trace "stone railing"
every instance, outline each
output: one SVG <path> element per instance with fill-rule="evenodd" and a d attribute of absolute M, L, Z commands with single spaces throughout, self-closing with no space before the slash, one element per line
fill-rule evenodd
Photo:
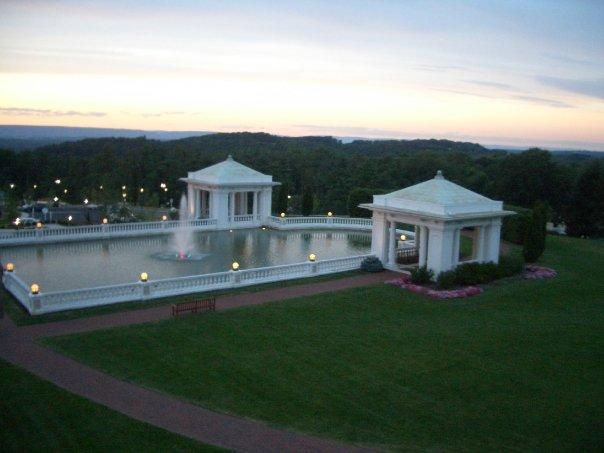
<path fill-rule="evenodd" d="M 319 227 L 339 229 L 347 229 L 370 230 L 372 227 L 372 219 L 360 218 L 339 217 L 325 216 L 291 217 L 279 217 L 271 216 L 269 218 L 268 225 L 277 229 L 299 229 Z"/>
<path fill-rule="evenodd" d="M 57 228 L 46 228 L 26 230 L 0 230 L 0 245 L 14 245 L 74 241 L 124 237 L 167 233 L 179 228 L 190 228 L 194 230 L 209 230 L 216 229 L 217 219 L 196 219 L 198 220 L 145 222 L 114 224 L 107 224 Z"/>
<path fill-rule="evenodd" d="M 4 272 L 3 281 L 5 286 L 31 314 L 41 314 L 64 310 L 76 309 L 127 301 L 144 300 L 223 289 L 315 276 L 358 269 L 363 259 L 371 255 L 358 256 L 251 269 L 175 278 L 100 287 L 79 289 L 66 291 L 47 292 L 41 291 L 38 295 L 31 294 L 27 285 L 19 279 L 15 272 Z"/>

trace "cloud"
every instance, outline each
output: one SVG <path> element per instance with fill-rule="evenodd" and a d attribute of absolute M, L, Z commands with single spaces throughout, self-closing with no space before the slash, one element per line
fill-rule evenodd
<path fill-rule="evenodd" d="M 466 80 L 466 82 L 475 85 L 483 86 L 492 88 L 496 88 L 504 90 L 515 90 L 515 88 L 508 84 L 496 82 L 477 80 Z"/>
<path fill-rule="evenodd" d="M 526 102 L 558 108 L 575 108 L 575 106 L 562 101 L 534 96 L 519 94 L 507 94 L 501 95 L 477 93 L 466 91 L 434 88 L 434 90 L 439 91 L 463 95 L 473 96 L 491 99 L 506 99 Z"/>
<path fill-rule="evenodd" d="M 108 114 L 104 112 L 89 112 L 69 110 L 68 111 L 45 109 L 22 108 L 8 107 L 0 107 L 0 113 L 16 116 L 30 116 L 53 117 L 75 116 L 90 117 L 103 117 Z"/>
<path fill-rule="evenodd" d="M 600 99 L 604 99 L 604 78 L 587 80 L 560 78 L 548 76 L 538 76 L 534 78 L 539 82 L 547 86 L 556 88 L 564 91 L 596 98 Z"/>

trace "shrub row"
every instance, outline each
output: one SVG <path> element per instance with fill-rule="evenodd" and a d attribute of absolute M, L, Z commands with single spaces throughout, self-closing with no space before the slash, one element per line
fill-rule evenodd
<path fill-rule="evenodd" d="M 488 283 L 495 280 L 511 276 L 520 273 L 523 269 L 524 264 L 522 258 L 516 257 L 502 256 L 498 265 L 492 262 L 486 263 L 471 263 L 463 264 L 452 270 L 440 273 L 437 279 L 437 286 L 442 289 L 446 289 L 458 286 L 464 286 Z"/>

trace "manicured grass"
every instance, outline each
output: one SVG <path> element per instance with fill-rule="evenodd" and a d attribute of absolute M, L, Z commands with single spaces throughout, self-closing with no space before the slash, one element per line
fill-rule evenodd
<path fill-rule="evenodd" d="M 0 449 L 4 452 L 58 451 L 198 451 L 202 452 L 223 451 L 217 448 L 206 446 L 195 441 L 132 419 L 119 413 L 67 392 L 0 359 Z"/>
<path fill-rule="evenodd" d="M 0 302 L 4 303 L 5 311 L 17 325 L 26 325 L 60 321 L 137 309 L 142 309 L 171 304 L 192 299 L 243 293 L 251 293 L 276 288 L 313 283 L 347 277 L 361 274 L 361 271 L 354 270 L 335 274 L 263 284 L 235 289 L 229 289 L 179 296 L 143 301 L 127 302 L 75 310 L 69 310 L 41 315 L 31 316 L 23 307 L 10 293 L 0 286 Z"/>
<path fill-rule="evenodd" d="M 548 249 L 542 261 L 560 271 L 558 278 L 545 281 L 512 280 L 496 285 L 477 297 L 454 301 L 434 301 L 391 286 L 379 285 L 265 305 L 47 340 L 55 348 L 114 375 L 192 400 L 202 405 L 341 440 L 379 445 L 406 450 L 416 449 L 492 451 L 511 450 L 602 450 L 604 446 L 604 242 L 549 236 Z"/>

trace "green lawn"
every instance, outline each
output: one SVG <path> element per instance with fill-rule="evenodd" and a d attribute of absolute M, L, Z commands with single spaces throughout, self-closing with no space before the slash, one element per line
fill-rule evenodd
<path fill-rule="evenodd" d="M 14 322 L 18 325 L 27 325 L 67 320 L 131 310 L 149 308 L 168 305 L 196 298 L 217 297 L 225 295 L 256 292 L 270 289 L 318 282 L 359 275 L 362 271 L 354 270 L 334 274 L 269 283 L 235 289 L 229 289 L 171 297 L 142 301 L 127 302 L 81 309 L 69 310 L 41 315 L 31 316 L 13 296 L 0 285 L 0 302 L 4 303 L 5 310 Z"/>
<path fill-rule="evenodd" d="M 480 296 L 458 301 L 433 301 L 385 284 L 259 306 L 46 340 L 57 349 L 122 378 L 177 395 L 209 407 L 332 438 L 409 449 L 494 451 L 507 450 L 602 450 L 604 446 L 604 242 L 548 236 L 548 249 L 542 262 L 559 270 L 558 278 L 546 281 L 511 280 L 494 286 Z"/>
<path fill-rule="evenodd" d="M 216 448 L 205 446 L 193 440 L 183 437 L 135 420 L 65 391 L 24 371 L 0 359 L 0 448 L 3 452 L 62 451 L 154 451 L 158 452 L 169 451 L 223 451 Z"/>

